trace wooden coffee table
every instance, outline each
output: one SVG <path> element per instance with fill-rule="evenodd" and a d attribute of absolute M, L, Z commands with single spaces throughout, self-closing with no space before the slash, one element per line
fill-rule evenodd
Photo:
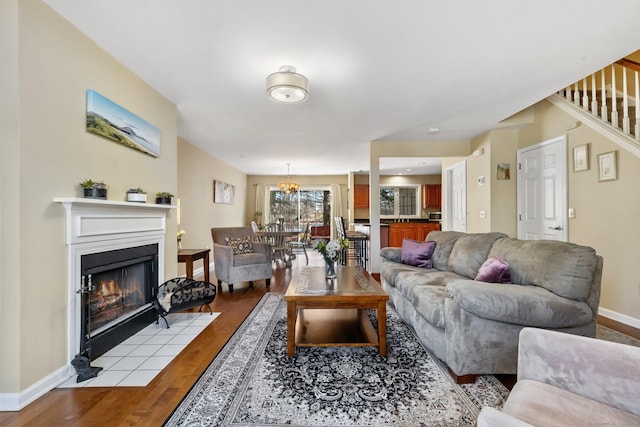
<path fill-rule="evenodd" d="M 336 279 L 331 280 L 325 279 L 325 267 L 304 267 L 292 280 L 284 297 L 287 304 L 287 348 L 289 357 L 295 356 L 295 346 L 377 346 L 381 356 L 386 356 L 386 303 L 389 298 L 378 283 L 365 270 L 358 266 L 338 266 Z M 377 335 L 364 309 L 377 309 Z"/>

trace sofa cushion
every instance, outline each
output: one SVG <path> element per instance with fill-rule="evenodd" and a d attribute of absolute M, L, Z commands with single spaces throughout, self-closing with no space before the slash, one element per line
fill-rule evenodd
<path fill-rule="evenodd" d="M 226 237 L 224 239 L 225 243 L 232 248 L 234 254 L 251 253 L 253 252 L 252 242 L 252 238 L 249 236 L 245 236 L 241 237 L 234 238 Z"/>
<path fill-rule="evenodd" d="M 467 234 L 457 239 L 450 254 L 448 264 L 448 270 L 456 273 L 471 279 L 475 278 L 480 268 L 489 255 L 491 248 L 495 241 L 507 237 L 504 233 L 492 232 L 490 233 L 481 233 Z"/>
<path fill-rule="evenodd" d="M 411 266 L 397 262 L 388 262 L 383 261 L 380 268 L 380 273 L 381 279 L 391 286 L 395 287 L 398 280 L 398 274 L 405 272 L 419 271 L 423 272 L 428 271 L 434 271 L 432 270 L 426 270 L 422 268 L 418 267 Z M 401 248 L 397 248 L 398 250 Z"/>
<path fill-rule="evenodd" d="M 465 233 L 452 231 L 431 231 L 427 236 L 426 241 L 433 241 L 437 243 L 431 259 L 433 268 L 442 271 L 448 271 L 448 261 L 452 250 L 456 241 L 461 237 L 466 235 Z"/>
<path fill-rule="evenodd" d="M 411 291 L 411 295 L 407 297 L 412 304 L 415 310 L 430 323 L 439 328 L 444 329 L 445 327 L 444 302 L 449 296 L 444 286 L 435 286 L 423 285 L 421 286 L 414 286 Z"/>
<path fill-rule="evenodd" d="M 426 241 L 422 242 L 405 238 L 404 238 L 402 242 L 401 262 L 410 265 L 430 269 L 432 266 L 431 257 L 435 248 L 436 243 L 432 241 L 428 242 Z"/>
<path fill-rule="evenodd" d="M 510 283 L 510 268 L 508 264 L 499 258 L 491 256 L 482 265 L 479 270 L 475 280 L 480 281 L 494 283 Z"/>
<path fill-rule="evenodd" d="M 444 300 L 449 297 L 445 285 L 451 281 L 463 278 L 455 273 L 435 270 L 426 270 L 429 274 L 425 274 L 425 269 L 414 268 L 414 270 L 407 270 L 399 272 L 396 276 L 396 287 L 400 293 L 404 297 L 412 304 L 417 312 L 429 322 L 440 328 L 444 328 L 445 324 L 444 313 Z"/>
<path fill-rule="evenodd" d="M 589 247 L 576 245 L 572 243 L 544 240 L 521 240 L 510 238 L 496 240 L 488 256 L 495 256 L 502 259 L 510 265 L 512 283 L 541 286 L 563 297 L 579 300 L 584 300 L 588 297 L 596 268 L 598 264 L 598 258 L 594 249 Z"/>
<path fill-rule="evenodd" d="M 640 425 L 640 417 L 616 408 L 551 385 L 531 380 L 523 379 L 517 381 L 502 411 L 518 419 L 537 426 L 595 426 L 599 425 L 616 426 L 629 426 Z"/>
<path fill-rule="evenodd" d="M 592 321 L 593 313 L 586 303 L 561 297 L 546 289 L 538 286 L 525 286 L 510 284 L 489 283 L 470 280 L 456 280 L 447 284 L 447 290 L 455 302 L 465 310 L 481 318 L 520 325 L 544 328 L 564 328 L 584 325 Z"/>

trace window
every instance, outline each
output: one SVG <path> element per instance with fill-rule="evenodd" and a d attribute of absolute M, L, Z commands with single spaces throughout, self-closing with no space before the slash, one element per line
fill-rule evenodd
<path fill-rule="evenodd" d="M 419 217 L 419 185 L 414 186 L 399 186 L 395 187 L 381 186 L 380 191 L 380 214 L 381 218 L 388 217 L 398 218 L 403 217 Z"/>
<path fill-rule="evenodd" d="M 285 194 L 279 190 L 273 189 L 270 191 L 269 216 L 271 222 L 283 222 L 288 229 L 301 230 L 307 222 L 312 226 L 330 225 L 331 212 L 330 208 L 331 196 L 331 191 L 327 189 L 309 189 L 301 190 L 296 193 Z"/>

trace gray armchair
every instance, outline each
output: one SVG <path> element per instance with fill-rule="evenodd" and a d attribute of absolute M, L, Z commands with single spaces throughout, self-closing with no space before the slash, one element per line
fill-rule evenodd
<path fill-rule="evenodd" d="M 478 417 L 477 427 L 572 426 L 640 426 L 640 348 L 602 340 L 535 328 L 524 328 L 519 334 L 518 363 L 518 380 L 501 411 L 490 407 L 484 407 Z"/>
<path fill-rule="evenodd" d="M 266 287 L 270 286 L 270 281 L 272 274 L 272 250 L 269 244 L 255 241 L 254 234 L 251 227 L 220 227 L 211 229 L 213 244 L 214 267 L 218 285 L 220 289 L 223 281 L 229 286 L 229 292 L 233 291 L 233 284 L 240 282 L 249 282 L 252 287 L 254 280 L 266 279 Z"/>

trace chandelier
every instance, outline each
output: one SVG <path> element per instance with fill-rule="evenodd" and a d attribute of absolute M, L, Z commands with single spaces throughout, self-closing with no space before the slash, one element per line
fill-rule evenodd
<path fill-rule="evenodd" d="M 280 191 L 286 193 L 284 194 L 289 194 L 293 192 L 297 192 L 299 190 L 300 186 L 299 184 L 291 181 L 290 174 L 289 175 L 290 169 L 289 170 L 290 165 L 291 164 L 287 163 L 287 181 L 285 182 L 280 182 L 279 187 Z"/>
<path fill-rule="evenodd" d="M 296 68 L 289 66 L 282 66 L 278 72 L 271 74 L 267 77 L 267 94 L 273 101 L 284 103 L 298 103 L 306 100 L 309 94 L 309 82 L 306 77 L 296 72 Z"/>

